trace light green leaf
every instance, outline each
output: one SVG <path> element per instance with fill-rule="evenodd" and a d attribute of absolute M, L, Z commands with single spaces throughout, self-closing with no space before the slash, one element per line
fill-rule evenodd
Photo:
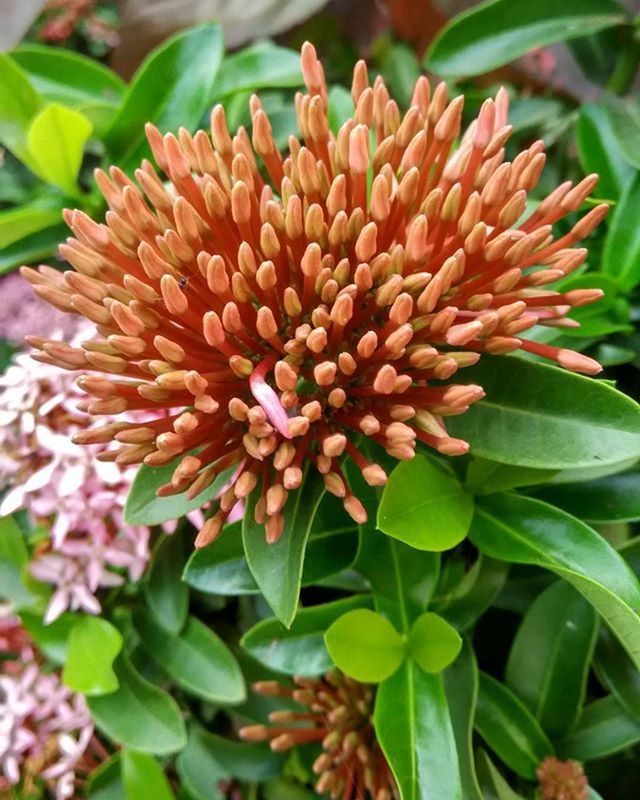
<path fill-rule="evenodd" d="M 42 107 L 44 101 L 30 81 L 27 75 L 10 56 L 0 53 L 0 143 L 6 146 L 17 158 L 26 163 L 29 159 L 27 148 L 27 132 L 32 120 Z"/>
<path fill-rule="evenodd" d="M 596 532 L 578 520 L 540 501 L 514 495 L 503 494 L 484 497 L 478 505 L 477 512 L 471 527 L 470 538 L 483 553 L 512 563 L 531 564 L 551 570 L 570 583 L 594 606 L 616 635 L 636 664 L 640 667 L 640 584 L 621 556 Z"/>
<path fill-rule="evenodd" d="M 62 215 L 62 208 L 43 208 L 35 205 L 18 207 L 0 211 L 0 250 L 36 232 L 60 222 Z"/>
<path fill-rule="evenodd" d="M 206 700 L 226 705 L 241 703 L 247 697 L 244 681 L 239 665 L 226 644 L 210 629 L 195 617 L 189 617 L 186 626 L 178 635 L 170 636 L 149 616 L 140 612 L 134 614 L 134 623 L 145 648 L 153 658 L 186 692 Z"/>
<path fill-rule="evenodd" d="M 31 121 L 27 134 L 27 147 L 29 155 L 29 166 L 39 177 L 72 195 L 78 193 L 77 179 L 83 157 L 84 146 L 92 131 L 92 125 L 85 115 L 78 111 L 57 103 L 53 103 L 44 107 Z"/>
<path fill-rule="evenodd" d="M 451 664 L 459 655 L 462 645 L 462 639 L 455 629 L 443 618 L 432 612 L 424 612 L 414 623 L 411 629 L 408 640 L 408 653 L 425 672 L 432 673 L 439 673 Z"/>
<path fill-rule="evenodd" d="M 378 529 L 417 549 L 431 551 L 440 551 L 450 549 L 460 542 L 466 535 L 473 515 L 473 499 L 464 489 L 451 470 L 418 454 L 413 460 L 399 463 L 391 474 L 383 492 L 377 516 Z"/>
<path fill-rule="evenodd" d="M 568 372 L 559 368 L 537 363 L 513 356 L 487 356 L 474 366 L 465 369 L 465 382 L 481 384 L 486 393 L 486 398 L 475 404 L 464 414 L 449 418 L 447 424 L 451 435 L 470 441 L 472 454 L 507 464 L 553 470 L 557 469 L 602 466 L 640 457 L 640 407 L 632 400 L 603 382 Z"/>
<path fill-rule="evenodd" d="M 296 614 L 301 583 L 306 546 L 315 514 L 325 489 L 321 476 L 316 470 L 307 469 L 301 487 L 289 499 L 284 510 L 284 531 L 276 543 L 270 544 L 266 542 L 264 526 L 255 523 L 254 510 L 258 497 L 258 490 L 254 491 L 247 501 L 243 522 L 242 534 L 246 558 L 254 578 L 267 602 L 275 614 L 286 626 L 290 626 Z"/>
<path fill-rule="evenodd" d="M 513 642 L 506 668 L 506 683 L 530 709 L 547 734 L 553 737 L 565 735 L 576 723 L 581 713 L 586 691 L 586 685 L 597 634 L 597 616 L 587 601 L 567 583 L 559 580 L 538 596 L 525 615 Z"/>
<path fill-rule="evenodd" d="M 69 231 L 65 224 L 59 224 L 33 233 L 5 248 L 0 253 L 0 275 L 23 265 L 29 265 L 51 257 L 57 250 L 59 243 L 68 235 Z"/>
<path fill-rule="evenodd" d="M 455 17 L 440 33 L 432 45 L 426 62 L 429 69 L 448 77 L 469 76 L 487 72 L 512 61 L 533 49 L 587 35 L 625 22 L 625 11 L 613 0 L 567 0 L 561 4 L 548 0 L 539 0 L 535 3 L 525 0 L 490 0 L 474 6 L 468 11 Z"/>
<path fill-rule="evenodd" d="M 17 608 L 27 607 L 33 604 L 36 598 L 23 582 L 22 576 L 28 561 L 28 553 L 22 532 L 12 516 L 0 517 L 0 597 L 15 604 Z"/>
<path fill-rule="evenodd" d="M 75 623 L 70 630 L 66 661 L 62 674 L 62 681 L 74 691 L 92 696 L 105 695 L 118 689 L 118 680 L 112 666 L 114 661 L 122 649 L 123 641 L 120 632 L 106 620 L 99 617 L 85 616 Z"/>
<path fill-rule="evenodd" d="M 602 271 L 616 280 L 623 291 L 628 291 L 634 288 L 640 281 L 640 231 L 637 225 L 633 225 L 633 217 L 640 201 L 640 175 L 636 174 L 623 193 L 619 202 L 614 209 L 605 243 L 602 259 Z"/>
<path fill-rule="evenodd" d="M 396 671 L 406 656 L 406 643 L 390 622 L 379 614 L 367 609 L 356 609 L 348 612 L 332 623 L 325 633 L 325 643 L 333 662 L 344 672 L 356 680 L 366 683 L 376 683 L 384 680 Z M 424 654 L 419 650 L 419 656 Z"/>
<path fill-rule="evenodd" d="M 160 764 L 153 756 L 145 753 L 124 749 L 121 756 L 122 779 L 127 800 L 172 800 L 175 796 Z"/>

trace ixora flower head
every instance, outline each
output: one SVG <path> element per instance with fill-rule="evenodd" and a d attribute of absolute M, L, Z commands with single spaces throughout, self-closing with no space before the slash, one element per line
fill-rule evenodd
<path fill-rule="evenodd" d="M 537 770 L 537 775 L 539 782 L 540 800 L 587 800 L 589 793 L 589 785 L 581 764 L 573 760 L 561 761 L 554 757 L 547 757 L 542 762 Z"/>
<path fill-rule="evenodd" d="M 336 670 L 318 678 L 294 677 L 294 688 L 288 688 L 274 681 L 261 682 L 254 685 L 255 691 L 265 696 L 292 699 L 306 709 L 300 712 L 287 710 L 271 712 L 270 719 L 274 726 L 258 725 L 244 727 L 240 731 L 241 738 L 252 741 L 270 741 L 271 749 L 277 752 L 286 751 L 297 745 L 322 743 L 323 753 L 314 761 L 313 770 L 318 777 L 316 787 L 317 793 L 344 800 L 364 800 L 367 796 L 373 800 L 397 800 L 399 794 L 392 774 L 376 738 L 372 722 L 374 688 L 357 682 Z"/>
<path fill-rule="evenodd" d="M 446 434 L 445 417 L 462 413 L 483 395 L 482 387 L 449 382 L 460 368 L 475 363 L 482 354 L 522 350 L 555 360 L 564 367 L 591 374 L 601 369 L 591 358 L 522 337 L 534 325 L 570 326 L 569 309 L 598 299 L 601 290 L 556 291 L 548 287 L 582 264 L 588 252 L 575 246 L 607 213 L 604 204 L 591 209 L 570 231 L 554 239 L 552 224 L 578 210 L 596 183 L 596 176 L 560 185 L 527 216 L 527 194 L 536 186 L 546 158 L 540 140 L 506 163 L 504 146 L 509 136 L 506 91 L 486 101 L 454 151 L 461 124 L 462 96 L 449 101 L 442 82 L 432 91 L 425 76 L 417 80 L 410 109 L 403 117 L 380 77 L 370 87 L 364 62 L 356 65 L 353 83 L 354 114 L 334 136 L 330 129 L 324 72 L 311 44 L 301 50 L 306 92 L 295 99 L 302 141 L 292 136 L 284 158 L 276 147 L 268 119 L 257 97 L 251 98 L 252 137 L 242 128 L 231 137 L 220 105 L 212 111 L 211 132 L 162 134 L 148 125 L 147 136 L 165 183 L 147 160 L 136 173 L 137 185 L 117 168 L 95 175 L 110 208 L 102 225 L 76 210 L 65 216 L 74 234 L 60 250 L 76 270 L 63 273 L 46 267 L 24 271 L 38 293 L 60 309 L 80 313 L 94 322 L 101 336 L 76 347 L 39 338 L 30 339 L 43 360 L 70 369 L 103 373 L 80 378 L 88 412 L 97 415 L 143 409 L 158 413 L 155 421 L 144 424 L 113 422 L 75 437 L 79 443 L 119 442 L 121 447 L 100 457 L 123 464 L 165 465 L 178 460 L 172 479 L 160 494 L 186 492 L 194 498 L 228 467 L 236 467 L 232 484 L 219 498 L 219 508 L 201 529 L 196 543 L 203 546 L 219 534 L 230 510 L 259 484 L 262 492 L 254 511 L 270 542 L 278 539 L 284 527 L 283 509 L 289 492 L 298 488 L 308 462 L 323 474 L 327 489 L 342 498 L 347 511 L 358 523 L 367 519 L 363 506 L 352 493 L 339 464 L 344 453 L 354 460 L 370 485 L 382 485 L 388 476 L 359 451 L 356 439 L 364 433 L 398 459 L 412 459 L 417 439 L 447 455 L 464 454 L 469 444 Z"/>

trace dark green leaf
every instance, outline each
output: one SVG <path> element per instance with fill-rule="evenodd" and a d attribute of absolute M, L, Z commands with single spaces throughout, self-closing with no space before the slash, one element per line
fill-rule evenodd
<path fill-rule="evenodd" d="M 62 667 L 67 659 L 68 641 L 71 630 L 78 620 L 78 614 L 64 613 L 53 622 L 45 624 L 41 613 L 33 611 L 21 610 L 20 617 L 24 626 L 38 645 L 38 649 L 44 653 L 51 662 Z"/>
<path fill-rule="evenodd" d="M 618 198 L 632 176 L 632 172 L 619 150 L 611 118 L 604 107 L 594 104 L 586 104 L 581 107 L 577 128 L 577 142 L 581 165 L 586 173 L 598 173 L 597 196 L 614 200 Z"/>
<path fill-rule="evenodd" d="M 489 0 L 454 18 L 437 37 L 430 50 L 427 62 L 429 69 L 449 77 L 469 76 L 489 71 L 517 59 L 532 49 L 583 36 L 624 23 L 625 17 L 623 9 L 611 0 L 567 0 L 561 4 L 548 0 L 532 3 L 528 0 Z"/>
<path fill-rule="evenodd" d="M 0 250 L 38 231 L 51 226 L 59 222 L 62 216 L 62 208 L 48 208 L 31 205 L 0 211 Z"/>
<path fill-rule="evenodd" d="M 118 680 L 112 666 L 122 647 L 123 641 L 120 632 L 106 620 L 99 617 L 84 616 L 72 626 L 69 636 L 67 657 L 62 674 L 62 680 L 72 690 L 91 696 L 104 695 L 115 691 L 118 687 Z"/>
<path fill-rule="evenodd" d="M 520 467 L 493 461 L 476 456 L 471 460 L 467 470 L 466 479 L 466 486 L 475 494 L 488 494 L 505 491 L 517 487 L 534 485 L 544 483 L 557 474 L 557 470 L 542 470 L 530 467 Z"/>
<path fill-rule="evenodd" d="M 553 754 L 553 747 L 545 734 L 527 707 L 506 687 L 487 674 L 480 673 L 480 687 L 475 722 L 476 728 L 489 747 L 517 774 L 529 780 L 534 780 L 536 776 L 535 770 L 543 758 Z"/>
<path fill-rule="evenodd" d="M 574 731 L 558 743 L 558 755 L 562 758 L 569 758 L 587 761 L 600 758 L 627 750 L 640 742 L 640 720 L 623 709 L 614 697 L 608 696 L 592 703 L 586 707 L 579 724 Z"/>
<path fill-rule="evenodd" d="M 640 106 L 635 98 L 627 101 L 609 94 L 604 101 L 604 107 L 611 119 L 612 130 L 617 139 L 617 147 L 627 163 L 636 169 L 640 169 Z"/>
<path fill-rule="evenodd" d="M 509 568 L 507 564 L 480 554 L 477 560 L 455 588 L 440 598 L 434 598 L 434 605 L 437 611 L 449 622 L 460 631 L 464 631 L 471 627 L 497 597 L 504 586 Z"/>
<path fill-rule="evenodd" d="M 163 467 L 149 467 L 143 464 L 139 469 L 131 486 L 124 509 L 125 522 L 130 525 L 156 525 L 167 521 L 179 519 L 200 508 L 214 497 L 229 479 L 235 468 L 231 468 L 220 473 L 209 487 L 204 490 L 193 500 L 187 501 L 185 493 L 163 497 L 156 497 L 156 491 L 163 485 L 169 482 L 178 462 L 177 460 Z"/>
<path fill-rule="evenodd" d="M 586 691 L 586 684 L 597 633 L 597 617 L 592 607 L 576 590 L 560 580 L 548 588 L 536 599 L 524 617 L 513 642 L 506 669 L 506 682 L 532 712 L 548 735 L 558 737 L 567 734 L 576 723 L 581 713 Z"/>
<path fill-rule="evenodd" d="M 486 398 L 475 404 L 464 414 L 449 418 L 447 424 L 451 435 L 470 441 L 473 454 L 499 462 L 541 469 L 559 469 L 614 464 L 640 455 L 640 409 L 636 403 L 605 383 L 554 367 L 511 356 L 490 356 L 482 359 L 477 365 L 465 369 L 465 381 L 481 384 L 486 393 Z"/>
<path fill-rule="evenodd" d="M 213 87 L 223 55 L 222 29 L 215 23 L 208 23 L 180 33 L 170 38 L 148 56 L 132 78 L 119 111 L 105 136 L 105 140 L 110 155 L 125 171 L 136 166 L 150 152 L 144 136 L 144 123 L 151 122 L 163 132 L 176 131 L 181 125 L 192 131 L 198 124 L 209 105 Z"/>
<path fill-rule="evenodd" d="M 50 260 L 55 253 L 60 243 L 69 233 L 68 228 L 61 224 L 41 230 L 26 237 L 5 248 L 0 254 L 0 274 L 8 272 L 22 265 L 28 265 L 45 260 Z"/>
<path fill-rule="evenodd" d="M 487 754 L 484 750 L 480 749 L 477 752 L 477 773 L 481 783 L 484 800 L 523 800 L 522 796 L 515 793 L 511 788 L 492 762 Z"/>
<path fill-rule="evenodd" d="M 463 800 L 458 767 L 458 754 L 441 675 L 426 674 L 413 661 L 407 660 L 393 675 L 381 684 L 377 691 L 374 720 L 378 739 L 399 786 L 403 800 Z"/>
<path fill-rule="evenodd" d="M 148 754 L 125 749 L 121 756 L 121 766 L 123 783 L 127 800 L 172 800 L 175 796 L 160 764 L 154 757 Z"/>
<path fill-rule="evenodd" d="M 484 497 L 478 505 L 477 512 L 471 527 L 470 537 L 479 549 L 487 555 L 514 563 L 531 564 L 551 570 L 569 582 L 589 600 L 611 628 L 632 657 L 640 666 L 640 584 L 620 555 L 596 532 L 578 520 L 538 500 L 506 494 Z"/>
<path fill-rule="evenodd" d="M 240 703 L 246 698 L 244 680 L 237 661 L 225 643 L 210 629 L 195 617 L 190 617 L 181 633 L 171 637 L 147 615 L 137 612 L 134 616 L 135 627 L 142 639 L 143 645 L 158 664 L 187 692 L 197 697 L 226 705 Z"/>
<path fill-rule="evenodd" d="M 432 673 L 440 672 L 450 665 L 459 655 L 462 644 L 462 639 L 454 628 L 443 618 L 432 612 L 425 612 L 413 623 L 408 640 L 408 653 L 425 672 Z"/>
<path fill-rule="evenodd" d="M 147 574 L 147 579 L 143 586 L 146 602 L 156 622 L 170 633 L 177 634 L 184 625 L 188 614 L 189 594 L 188 587 L 182 580 L 182 572 L 184 564 L 184 550 L 182 536 L 179 530 L 173 534 L 165 536 L 156 548 L 151 566 Z"/>
<path fill-rule="evenodd" d="M 348 612 L 331 624 L 325 634 L 325 644 L 333 661 L 341 670 L 354 679 L 364 683 L 375 683 L 385 680 L 397 670 L 407 654 L 405 641 L 387 619 L 379 614 L 368 609 L 357 609 Z"/>
<path fill-rule="evenodd" d="M 124 796 L 124 787 L 122 783 L 120 763 L 120 753 L 115 753 L 117 754 L 101 764 L 89 775 L 88 780 L 87 792 L 89 800 L 123 800 Z"/>
<path fill-rule="evenodd" d="M 124 746 L 158 755 L 172 753 L 182 749 L 186 743 L 186 730 L 180 710 L 171 696 L 142 678 L 123 654 L 113 665 L 120 687 L 111 694 L 87 699 L 92 717 L 98 728 L 111 739 Z"/>
<path fill-rule="evenodd" d="M 473 513 L 473 498 L 465 490 L 449 468 L 418 454 L 413 460 L 399 463 L 391 474 L 383 492 L 377 516 L 377 527 L 387 534 L 417 549 L 431 551 L 440 551 L 452 548 L 466 536 Z"/>
<path fill-rule="evenodd" d="M 586 482 L 563 484 L 552 484 L 532 490 L 533 495 L 578 517 L 595 523 L 633 521 L 640 519 L 640 467 L 634 467 L 632 470 Z"/>
<path fill-rule="evenodd" d="M 601 682 L 612 694 L 618 702 L 627 712 L 640 719 L 640 673 L 614 637 L 608 630 L 603 628 L 600 632 L 596 653 L 595 665 L 597 674 Z"/>
<path fill-rule="evenodd" d="M 211 102 L 217 102 L 224 96 L 247 90 L 252 91 L 262 88 L 279 88 L 296 87 L 302 85 L 302 77 L 299 53 L 294 50 L 269 44 L 259 43 L 242 50 L 226 58 L 220 68 L 212 90 L 209 96 Z"/>
<path fill-rule="evenodd" d="M 256 523 L 254 517 L 254 508 L 259 494 L 255 490 L 248 500 L 243 522 L 242 536 L 247 561 L 258 586 L 276 616 L 287 626 L 291 625 L 297 608 L 306 547 L 313 520 L 324 491 L 323 479 L 316 470 L 307 470 L 302 485 L 288 501 L 284 510 L 284 531 L 276 543 L 270 544 L 266 542 L 264 526 Z"/>
<path fill-rule="evenodd" d="M 359 608 L 369 608 L 371 604 L 371 597 L 367 595 L 357 595 L 329 603 L 299 610 L 291 626 L 287 628 L 275 618 L 264 620 L 258 623 L 245 634 L 241 642 L 243 646 L 252 656 L 273 669 L 291 675 L 319 675 L 332 667 L 332 662 L 324 642 L 324 633 L 333 622 L 349 611 Z"/>
<path fill-rule="evenodd" d="M 633 223 L 633 217 L 640 201 L 640 175 L 636 174 L 623 193 L 613 213 L 605 243 L 602 260 L 602 271 L 616 280 L 622 289 L 628 291 L 634 288 L 640 281 L 640 232 L 639 227 Z"/>

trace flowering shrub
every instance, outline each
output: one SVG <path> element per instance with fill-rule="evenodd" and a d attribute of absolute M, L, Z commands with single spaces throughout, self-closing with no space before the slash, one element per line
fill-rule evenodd
<path fill-rule="evenodd" d="M 150 56 L 126 89 L 105 68 L 91 85 L 119 87 L 92 132 L 80 119 L 95 113 L 59 103 L 73 63 L 88 77 L 91 62 L 30 45 L 0 59 L 0 99 L 22 97 L 20 118 L 0 109 L 0 134 L 17 193 L 0 216 L 0 264 L 26 267 L 2 282 L 8 307 L 24 309 L 23 318 L 2 321 L 8 362 L 0 381 L 0 597 L 0 797 L 159 800 L 589 800 L 635 797 L 638 782 L 640 609 L 639 554 L 640 406 L 636 403 L 638 234 L 629 219 L 638 191 L 634 108 L 609 94 L 627 92 L 638 57 L 625 14 L 610 0 L 554 4 L 493 0 L 450 22 L 432 45 L 425 64 L 448 82 L 421 76 L 413 55 L 392 45 L 355 66 L 350 88 L 332 84 L 337 65 L 307 42 L 299 58 L 284 48 L 259 44 L 223 59 L 218 27 L 213 23 L 179 35 Z M 615 66 L 599 65 L 606 99 L 579 108 L 564 96 L 527 96 L 528 84 L 489 88 L 474 78 L 579 28 Z M 37 131 L 56 122 L 67 160 L 38 157 Z M 29 169 L 45 203 L 18 192 Z M 69 239 L 57 220 L 64 202 Z"/>

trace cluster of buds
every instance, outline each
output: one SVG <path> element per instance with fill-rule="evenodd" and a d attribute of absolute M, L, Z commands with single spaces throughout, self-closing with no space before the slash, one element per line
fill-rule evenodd
<path fill-rule="evenodd" d="M 589 785 L 581 764 L 572 760 L 562 761 L 550 756 L 542 761 L 536 772 L 539 783 L 540 800 L 586 800 L 589 796 Z"/>
<path fill-rule="evenodd" d="M 112 422 L 76 436 L 76 442 L 103 444 L 115 439 L 120 445 L 99 457 L 124 465 L 142 462 L 152 467 L 176 463 L 171 480 L 158 493 L 197 496 L 223 471 L 235 466 L 232 482 L 195 541 L 201 547 L 217 537 L 234 505 L 256 489 L 255 515 L 271 543 L 282 535 L 287 494 L 298 488 L 309 461 L 358 524 L 367 520 L 342 471 L 341 458 L 351 457 L 371 486 L 384 485 L 388 475 L 356 446 L 363 433 L 397 459 L 412 459 L 418 441 L 450 456 L 467 452 L 468 443 L 448 436 L 444 422 L 484 396 L 481 386 L 450 382 L 461 368 L 475 363 L 483 354 L 505 354 L 519 349 L 553 360 L 565 368 L 595 375 L 601 367 L 590 357 L 522 337 L 533 325 L 572 326 L 569 310 L 600 298 L 601 290 L 557 291 L 549 287 L 583 264 L 588 251 L 575 245 L 603 219 L 608 207 L 598 204 L 562 236 L 554 237 L 553 223 L 579 210 L 598 179 L 591 175 L 576 185 L 564 182 L 527 215 L 528 193 L 536 187 L 546 158 L 539 140 L 510 162 L 505 161 L 508 96 L 504 90 L 487 100 L 459 142 L 463 96 L 449 100 L 443 82 L 432 90 L 425 76 L 417 81 L 409 110 L 403 116 L 380 76 L 370 86 L 364 61 L 355 66 L 352 90 L 355 112 L 334 135 L 330 128 L 324 71 L 311 44 L 302 48 L 302 70 L 308 93 L 295 97 L 301 140 L 291 136 L 285 157 L 277 149 L 268 118 L 256 96 L 251 99 L 252 133 L 229 134 L 222 106 L 212 109 L 211 132 L 165 134 L 147 125 L 147 138 L 165 181 L 148 160 L 135 172 L 137 184 L 116 167 L 95 176 L 110 208 L 102 224 L 77 211 L 65 214 L 74 235 L 60 249 L 75 271 L 24 270 L 39 295 L 61 310 L 79 313 L 94 322 L 100 335 L 77 347 L 33 337 L 40 360 L 69 369 L 95 372 L 80 379 L 89 414 L 110 415 L 143 409 L 156 414 L 149 423 Z"/>
<path fill-rule="evenodd" d="M 288 698 L 305 707 L 304 711 L 274 711 L 269 718 L 274 726 L 258 725 L 244 727 L 240 731 L 241 738 L 251 741 L 269 741 L 271 749 L 276 752 L 286 751 L 298 745 L 321 743 L 323 751 L 314 762 L 313 771 L 318 776 L 316 792 L 344 800 L 398 800 L 399 794 L 392 774 L 376 738 L 372 722 L 374 688 L 357 682 L 336 670 L 317 678 L 295 677 L 292 689 L 273 681 L 255 683 L 254 690 L 262 696 Z"/>

